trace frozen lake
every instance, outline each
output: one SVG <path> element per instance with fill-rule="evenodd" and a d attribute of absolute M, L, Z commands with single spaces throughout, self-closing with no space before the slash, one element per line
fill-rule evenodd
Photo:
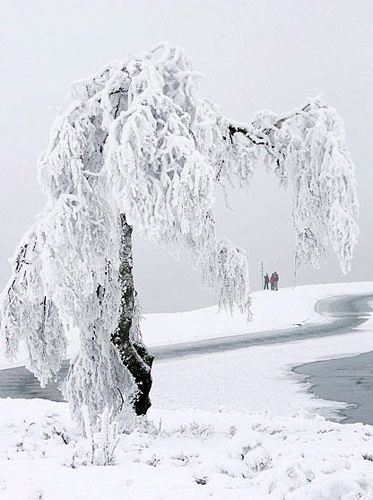
<path fill-rule="evenodd" d="M 367 424 L 373 425 L 373 352 L 369 352 L 361 355 L 339 359 L 316 362 L 297 367 L 293 371 L 306 377 L 305 381 L 311 384 L 310 391 L 316 396 L 325 399 L 341 402 L 349 403 L 348 407 L 337 412 L 342 417 L 341 423 L 352 423 L 361 422 Z"/>
<path fill-rule="evenodd" d="M 319 337 L 336 336 L 352 331 L 366 321 L 372 308 L 372 295 L 364 295 L 337 296 L 319 301 L 316 305 L 317 310 L 334 319 L 329 323 L 299 325 L 300 327 L 254 334 L 237 335 L 171 345 L 154 347 L 152 350 L 155 355 L 155 364 L 177 358 L 192 357 L 240 349 L 246 349 L 253 346 L 285 343 Z M 310 391 L 318 397 L 329 400 L 349 403 L 349 407 L 340 412 L 343 423 L 360 422 L 373 424 L 373 352 L 357 356 L 335 360 L 315 362 L 293 368 L 295 372 L 305 377 L 305 381 L 311 383 Z M 58 388 L 67 373 L 69 363 L 66 359 L 56 380 L 49 384 L 45 389 L 41 389 L 35 377 L 23 367 L 0 370 L 0 398 L 41 398 L 62 401 L 62 396 Z"/>

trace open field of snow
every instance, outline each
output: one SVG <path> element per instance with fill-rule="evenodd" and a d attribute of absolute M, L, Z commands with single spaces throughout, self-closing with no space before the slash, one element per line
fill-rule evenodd
<path fill-rule="evenodd" d="M 154 369 L 153 405 L 147 419 L 122 418 L 118 423 L 119 429 L 127 432 L 116 434 L 116 429 L 104 422 L 102 431 L 95 434 L 92 440 L 81 438 L 70 419 L 67 404 L 38 400 L 0 400 L 0 498 L 7 500 L 119 499 L 144 500 L 214 499 L 289 500 L 373 500 L 373 427 L 361 424 L 346 425 L 330 422 L 319 414 L 331 415 L 335 407 L 334 403 L 313 399 L 290 370 L 293 366 L 315 360 L 352 355 L 373 350 L 373 321 L 371 317 L 353 333 L 266 346 L 156 363 Z M 179 342 L 246 332 L 257 332 L 311 322 L 328 320 L 313 310 L 317 300 L 335 295 L 373 292 L 373 283 L 312 286 L 253 294 L 254 322 L 247 324 L 241 315 L 217 314 L 213 308 L 188 313 L 147 315 L 143 324 L 145 342 L 153 346 L 171 342 Z M 77 350 L 75 340 L 70 351 Z M 107 467 L 101 467 L 106 462 L 112 463 Z"/>
<path fill-rule="evenodd" d="M 326 421 L 318 416 L 302 415 L 284 418 L 266 411 L 256 414 L 205 412 L 199 410 L 179 411 L 152 411 L 153 424 L 143 425 L 130 434 L 121 434 L 115 450 L 113 466 L 104 467 L 90 465 L 91 448 L 89 443 L 78 438 L 70 427 L 66 404 L 36 401 L 7 401 L 2 402 L 0 461 L 0 497 L 5 500 L 64 500 L 68 499 L 111 500 L 126 498 L 133 500 L 165 499 L 169 500 L 206 499 L 295 500 L 371 500 L 373 492 L 373 428 L 359 424 L 344 426 Z M 102 459 L 101 447 L 97 444 L 93 461 L 100 464 Z M 95 435 L 96 444 L 102 441 L 102 436 Z"/>

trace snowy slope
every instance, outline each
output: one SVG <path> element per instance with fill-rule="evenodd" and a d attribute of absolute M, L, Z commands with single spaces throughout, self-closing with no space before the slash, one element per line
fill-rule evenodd
<path fill-rule="evenodd" d="M 356 354 L 373 349 L 373 324 L 372 317 L 353 333 L 284 344 L 253 347 L 249 349 L 156 363 L 154 370 L 153 406 L 146 420 L 122 420 L 126 433 L 119 435 L 110 467 L 100 467 L 115 438 L 104 439 L 115 429 L 104 426 L 104 432 L 94 434 L 95 450 L 93 456 L 91 443 L 80 437 L 69 417 L 67 404 L 36 400 L 0 400 L 0 498 L 6 500 L 125 499 L 136 500 L 225 499 L 276 500 L 373 500 L 373 427 L 361 424 L 345 425 L 330 422 L 315 412 L 329 413 L 336 405 L 312 398 L 289 370 L 294 365 L 318 359 Z M 248 325 L 241 316 L 217 315 L 214 308 L 187 313 L 147 315 L 143 325 L 145 341 L 151 345 L 217 336 L 267 330 L 305 322 L 328 321 L 313 310 L 315 302 L 321 298 L 348 293 L 372 293 L 373 283 L 312 286 L 265 293 L 254 293 L 254 321 Z"/>
<path fill-rule="evenodd" d="M 231 335 L 260 332 L 291 327 L 296 324 L 316 323 L 328 320 L 314 310 L 315 303 L 319 300 L 333 296 L 366 293 L 373 293 L 373 282 L 365 282 L 361 283 L 347 283 L 323 285 L 312 285 L 281 289 L 277 292 L 265 291 L 251 293 L 253 319 L 248 324 L 245 314 L 236 313 L 232 316 L 229 312 L 223 311 L 219 312 L 217 306 L 188 312 L 161 314 L 146 314 L 141 326 L 145 343 L 149 346 L 161 345 Z"/>

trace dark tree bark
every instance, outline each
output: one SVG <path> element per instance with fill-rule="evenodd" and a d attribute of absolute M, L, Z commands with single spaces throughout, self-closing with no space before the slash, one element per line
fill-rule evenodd
<path fill-rule="evenodd" d="M 119 351 L 122 361 L 134 378 L 138 388 L 137 394 L 132 402 L 134 409 L 138 415 L 144 415 L 151 405 L 149 394 L 152 385 L 151 370 L 154 357 L 140 340 L 133 335 L 131 329 L 133 325 L 135 309 L 136 292 L 134 287 L 133 270 L 132 245 L 132 227 L 127 224 L 125 214 L 120 215 L 121 235 L 120 262 L 119 277 L 121 288 L 121 306 L 118 326 L 112 337 L 112 341 Z"/>

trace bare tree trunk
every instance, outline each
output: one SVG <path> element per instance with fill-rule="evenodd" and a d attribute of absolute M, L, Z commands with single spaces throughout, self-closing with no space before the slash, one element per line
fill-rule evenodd
<path fill-rule="evenodd" d="M 135 306 L 136 292 L 134 287 L 132 249 L 132 227 L 127 224 L 125 214 L 120 214 L 121 234 L 120 263 L 119 278 L 121 286 L 121 308 L 118 326 L 112 337 L 112 341 L 119 351 L 122 361 L 134 378 L 138 388 L 137 395 L 132 403 L 135 410 L 138 415 L 144 415 L 151 405 L 149 394 L 152 385 L 151 370 L 154 357 L 151 355 L 142 341 L 138 329 L 138 325 L 134 324 L 135 318 Z"/>

